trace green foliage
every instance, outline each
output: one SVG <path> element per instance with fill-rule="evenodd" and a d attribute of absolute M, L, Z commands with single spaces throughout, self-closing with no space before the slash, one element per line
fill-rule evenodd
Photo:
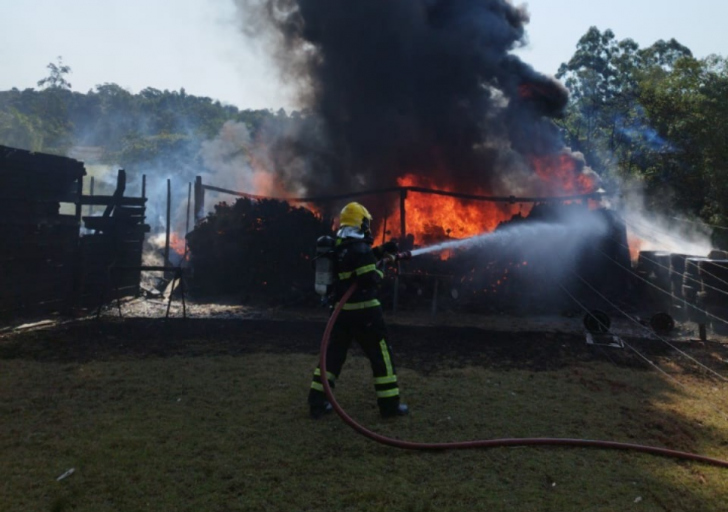
<path fill-rule="evenodd" d="M 57 63 L 48 64 L 49 76 L 37 82 L 41 90 L 35 89 L 0 91 L 0 144 L 36 151 L 64 154 L 73 146 L 89 146 L 102 148 L 107 163 L 132 167 L 143 172 L 165 161 L 178 170 L 180 165 L 199 166 L 195 161 L 202 142 L 217 136 L 222 125 L 229 120 L 245 123 L 252 136 L 270 122 L 278 123 L 281 115 L 287 120 L 286 112 L 239 110 L 236 106 L 222 104 L 208 97 L 200 97 L 187 94 L 185 90 L 173 91 L 148 88 L 134 94 L 115 83 L 104 83 L 85 93 L 71 92 L 71 85 L 65 78 L 72 71 L 59 57 Z"/>
<path fill-rule="evenodd" d="M 65 75 L 66 75 L 72 72 L 70 66 L 64 65 L 61 55 L 57 57 L 58 64 L 50 63 L 46 66 L 49 71 L 49 76 L 42 79 L 37 82 L 37 86 L 42 87 L 46 87 L 52 89 L 61 89 L 70 90 L 73 85 L 66 80 Z"/>
<path fill-rule="evenodd" d="M 4 145 L 12 147 L 26 148 L 32 151 L 39 151 L 43 145 L 43 136 L 35 125 L 33 119 L 23 114 L 14 108 L 9 108 L 6 110 L 0 110 L 0 139 Z"/>
<path fill-rule="evenodd" d="M 695 59 L 689 49 L 675 40 L 659 41 L 642 50 L 632 39 L 617 40 L 611 29 L 601 32 L 593 26 L 579 41 L 576 52 L 569 62 L 561 65 L 558 75 L 571 91 L 571 101 L 562 124 L 568 143 L 585 154 L 592 166 L 612 184 L 623 179 L 642 181 L 646 187 L 648 204 L 651 208 L 700 215 L 711 223 L 725 224 L 728 212 L 725 199 L 728 195 L 726 162 L 727 152 L 728 77 L 726 60 L 716 56 L 701 60 Z"/>

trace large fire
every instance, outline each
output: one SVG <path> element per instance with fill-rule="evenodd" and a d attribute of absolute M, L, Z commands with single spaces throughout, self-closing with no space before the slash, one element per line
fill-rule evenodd
<path fill-rule="evenodd" d="M 500 223 L 510 220 L 516 215 L 527 216 L 533 207 L 531 202 L 495 202 L 467 199 L 410 190 L 407 194 L 405 206 L 405 229 L 409 243 L 420 246 L 448 239 L 460 239 L 495 230 Z M 578 161 L 567 152 L 530 158 L 531 166 L 544 185 L 544 189 L 550 190 L 555 195 L 575 195 L 592 193 L 596 188 L 595 177 L 582 173 Z M 254 171 L 247 179 L 254 189 L 254 193 L 261 196 L 290 197 L 290 193 L 274 174 L 267 171 L 263 162 L 251 157 L 251 165 Z M 397 178 L 397 184 L 401 187 L 415 187 L 447 192 L 486 196 L 492 195 L 485 188 L 473 187 L 463 188 L 463 184 L 443 184 L 430 177 L 410 173 Z M 375 240 L 402 239 L 399 198 L 392 196 L 387 215 L 377 218 Z M 323 214 L 315 204 L 291 203 L 292 206 L 304 206 L 319 215 Z"/>
<path fill-rule="evenodd" d="M 465 200 L 453 197 L 420 192 L 409 191 L 406 200 L 405 223 L 406 234 L 414 236 L 414 243 L 419 245 L 451 238 L 465 238 L 493 230 L 502 222 L 510 219 L 516 214 L 526 215 L 530 210 L 530 205 L 513 204 Z M 432 179 L 412 174 L 408 174 L 396 179 L 400 187 L 419 187 L 451 192 L 456 192 L 452 186 L 438 186 Z M 390 237 L 397 238 L 401 237 L 401 227 L 399 207 L 392 208 L 393 213 L 387 220 L 387 233 L 382 233 L 383 225 L 377 238 L 381 238 L 388 233 Z M 483 190 L 471 190 L 467 193 L 477 195 L 487 195 Z"/>

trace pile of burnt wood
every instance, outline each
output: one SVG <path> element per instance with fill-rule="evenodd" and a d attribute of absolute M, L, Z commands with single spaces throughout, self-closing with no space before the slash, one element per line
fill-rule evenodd
<path fill-rule="evenodd" d="M 242 198 L 232 204 L 221 203 L 187 236 L 193 270 L 190 280 L 190 291 L 197 296 L 206 296 L 226 294 L 241 294 L 244 300 L 254 301 L 259 298 L 284 304 L 290 302 L 319 300 L 314 291 L 313 259 L 317 237 L 331 234 L 330 226 L 322 219 L 306 208 L 292 206 L 285 202 L 274 200 L 254 200 Z"/>

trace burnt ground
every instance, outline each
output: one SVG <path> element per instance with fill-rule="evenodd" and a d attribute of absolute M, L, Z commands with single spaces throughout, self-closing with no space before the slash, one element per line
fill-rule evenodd
<path fill-rule="evenodd" d="M 310 319 L 301 314 L 284 314 L 249 314 L 247 318 L 117 318 L 109 316 L 66 323 L 46 328 L 7 333 L 0 337 L 0 360 L 19 359 L 72 363 L 105 360 L 236 355 L 258 352 L 311 354 L 313 359 L 318 352 L 326 318 L 319 314 Z M 415 317 L 389 320 L 390 337 L 399 366 L 426 373 L 440 369 L 473 365 L 501 369 L 521 368 L 536 371 L 557 369 L 578 362 L 603 361 L 638 369 L 651 368 L 644 358 L 678 364 L 678 371 L 693 371 L 699 367 L 676 351 L 682 350 L 717 371 L 722 371 L 728 359 L 727 345 L 716 341 L 701 342 L 684 338 L 668 340 L 672 346 L 656 338 L 622 335 L 624 342 L 638 351 L 640 356 L 630 349 L 588 345 L 583 332 L 567 332 L 544 328 L 531 332 L 523 319 L 514 319 L 504 324 L 503 319 L 483 320 L 473 325 L 449 325 L 446 317 L 439 326 L 430 319 L 419 326 Z M 507 329 L 508 325 L 517 325 L 519 329 Z M 361 353 L 354 345 L 352 353 Z"/>

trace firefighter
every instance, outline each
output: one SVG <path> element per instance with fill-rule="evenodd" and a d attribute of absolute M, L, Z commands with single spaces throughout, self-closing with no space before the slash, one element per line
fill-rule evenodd
<path fill-rule="evenodd" d="M 352 201 L 343 208 L 340 215 L 340 227 L 336 235 L 335 256 L 335 271 L 337 275 L 334 292 L 337 302 L 353 283 L 357 282 L 357 289 L 344 306 L 333 328 L 326 358 L 327 377 L 332 388 L 342 369 L 352 340 L 357 341 L 370 361 L 379 410 L 383 418 L 408 415 L 408 407 L 400 402 L 400 392 L 382 309 L 376 295 L 384 274 L 376 267 L 379 260 L 394 256 L 398 249 L 396 243 L 390 241 L 378 247 L 372 247 L 373 241 L 370 228 L 372 216 L 363 205 Z M 312 419 L 316 419 L 332 410 L 331 404 L 327 401 L 322 383 L 320 368 L 315 369 L 308 400 Z"/>

